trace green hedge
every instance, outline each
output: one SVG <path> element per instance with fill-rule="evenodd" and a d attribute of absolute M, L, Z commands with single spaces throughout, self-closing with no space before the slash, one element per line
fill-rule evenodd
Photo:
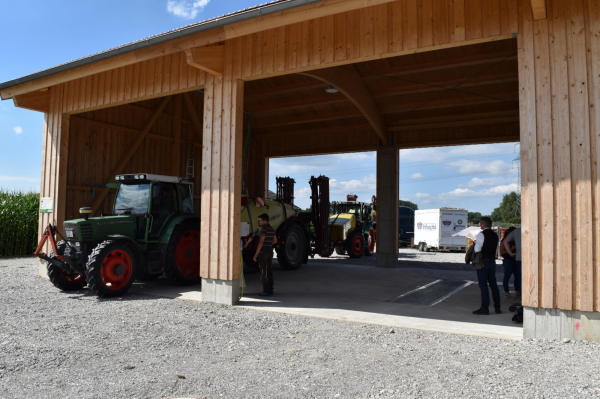
<path fill-rule="evenodd" d="M 32 255 L 37 246 L 39 213 L 39 199 L 38 194 L 31 192 L 11 191 L 0 188 L 0 257 L 21 256 Z"/>

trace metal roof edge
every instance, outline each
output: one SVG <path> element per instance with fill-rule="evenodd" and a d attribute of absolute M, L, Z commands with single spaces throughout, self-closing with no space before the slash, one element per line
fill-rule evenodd
<path fill-rule="evenodd" d="M 315 3 L 324 0 L 286 0 L 273 4 L 268 4 L 245 11 L 236 12 L 228 16 L 219 17 L 171 31 L 164 34 L 159 34 L 150 38 L 141 40 L 119 47 L 88 56 L 5 82 L 0 83 L 0 90 L 4 89 L 45 77 L 77 67 L 89 64 L 133 51 L 197 33 L 266 15 L 286 10 L 304 5 Z"/>

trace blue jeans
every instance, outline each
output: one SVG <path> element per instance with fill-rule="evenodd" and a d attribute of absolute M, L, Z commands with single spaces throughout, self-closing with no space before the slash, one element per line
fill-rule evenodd
<path fill-rule="evenodd" d="M 490 303 L 488 284 L 491 290 L 495 308 L 500 310 L 500 295 L 496 279 L 496 268 L 495 259 L 483 259 L 484 267 L 477 270 L 478 284 L 480 288 L 482 299 L 481 308 L 488 310 Z"/>
<path fill-rule="evenodd" d="M 514 275 L 514 286 L 516 291 L 521 291 L 521 262 L 514 259 L 516 258 L 506 257 L 503 260 L 504 276 L 503 283 L 504 291 L 509 293 L 509 282 L 511 275 Z"/>

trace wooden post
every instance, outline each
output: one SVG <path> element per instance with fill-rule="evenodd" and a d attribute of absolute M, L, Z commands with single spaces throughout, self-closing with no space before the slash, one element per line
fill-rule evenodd
<path fill-rule="evenodd" d="M 241 78 L 241 63 L 234 62 L 234 51 L 237 55 L 242 42 L 237 40 L 226 46 L 225 53 L 225 67 L 223 76 L 208 75 L 205 90 L 202 171 L 201 232 L 201 276 L 203 280 L 203 301 L 232 304 L 238 301 L 240 266 L 241 185 L 243 133 L 243 92 L 244 84 Z"/>
<path fill-rule="evenodd" d="M 182 95 L 175 95 L 173 99 L 173 103 L 174 109 L 173 114 L 172 127 L 174 142 L 173 140 L 172 161 L 172 176 L 182 176 L 181 157 L 181 139 L 182 117 Z"/>

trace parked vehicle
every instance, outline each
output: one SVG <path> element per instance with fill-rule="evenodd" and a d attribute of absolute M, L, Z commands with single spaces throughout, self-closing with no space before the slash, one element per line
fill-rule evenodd
<path fill-rule="evenodd" d="M 420 251 L 441 250 L 465 251 L 467 245 L 465 237 L 453 237 L 452 235 L 466 228 L 468 217 L 468 211 L 464 209 L 452 208 L 442 208 L 438 209 L 419 210 L 415 211 L 415 221 L 414 225 L 415 243 Z"/>
<path fill-rule="evenodd" d="M 415 212 L 412 208 L 404 206 L 399 206 L 398 215 L 399 222 L 398 233 L 399 247 L 410 246 L 412 240 L 414 236 L 415 216 Z"/>

